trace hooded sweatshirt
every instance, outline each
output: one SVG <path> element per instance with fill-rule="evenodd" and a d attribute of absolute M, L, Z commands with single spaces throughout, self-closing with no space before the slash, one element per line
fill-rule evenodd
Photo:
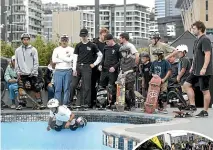
<path fill-rule="evenodd" d="M 31 75 L 37 76 L 38 74 L 38 69 L 39 65 L 38 58 L 38 53 L 36 48 L 30 45 L 26 46 L 26 47 L 23 45 L 16 49 L 15 54 L 16 59 L 15 60 L 15 68 L 17 73 L 21 75 L 28 75 L 33 74 Z"/>

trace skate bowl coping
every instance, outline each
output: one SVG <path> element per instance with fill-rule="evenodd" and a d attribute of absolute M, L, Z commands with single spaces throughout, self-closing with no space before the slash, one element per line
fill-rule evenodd
<path fill-rule="evenodd" d="M 148 124 L 152 124 L 168 122 L 172 120 L 172 118 L 163 116 L 145 114 L 141 113 L 133 112 L 122 112 L 104 111 L 100 111 L 91 110 L 87 111 L 73 111 L 76 117 L 81 116 L 85 117 L 86 118 L 88 122 L 101 122 L 116 123 L 120 123 L 124 124 L 118 128 L 125 128 L 125 126 L 130 124 L 135 125 Z M 9 109 L 6 109 L 2 111 L 1 116 L 1 122 L 38 122 L 43 121 L 47 122 L 49 118 L 49 110 L 25 110 L 18 111 Z M 117 133 L 109 132 L 106 129 L 102 130 L 103 135 L 102 140 L 103 138 L 103 144 L 110 147 L 114 148 L 118 147 L 116 143 L 119 143 L 119 148 L 123 149 L 125 146 L 132 147 L 136 146 L 140 141 L 140 139 L 130 135 L 128 136 L 124 134 L 120 133 Z M 113 142 L 114 142 L 114 144 L 110 144 Z M 110 142 L 109 139 L 110 139 L 112 141 Z M 127 144 L 126 146 L 126 142 L 127 140 Z"/>

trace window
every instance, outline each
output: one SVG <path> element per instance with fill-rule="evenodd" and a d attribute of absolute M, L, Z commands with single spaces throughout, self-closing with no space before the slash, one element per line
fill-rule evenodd
<path fill-rule="evenodd" d="M 206 0 L 206 10 L 208 10 L 208 0 Z"/>
<path fill-rule="evenodd" d="M 206 21 L 208 21 L 208 14 L 206 14 Z"/>

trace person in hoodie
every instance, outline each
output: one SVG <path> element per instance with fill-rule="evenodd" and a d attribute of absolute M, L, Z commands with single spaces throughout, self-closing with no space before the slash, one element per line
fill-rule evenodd
<path fill-rule="evenodd" d="M 45 81 L 45 88 L 48 92 L 48 100 L 52 99 L 53 97 L 54 99 L 54 92 L 55 94 L 54 90 L 54 86 L 53 77 L 54 73 L 55 65 L 52 61 L 52 60 L 51 58 L 50 63 L 45 71 L 44 79 Z"/>
<path fill-rule="evenodd" d="M 65 34 L 60 37 L 60 39 L 61 45 L 58 47 L 54 49 L 52 56 L 52 62 L 56 64 L 55 66 L 54 79 L 53 77 L 55 92 L 55 94 L 54 99 L 55 97 L 58 101 L 59 99 L 60 104 L 67 105 L 71 102 L 69 101 L 70 95 L 70 91 L 71 91 L 70 87 L 72 79 L 72 66 L 74 50 L 72 47 L 68 46 L 69 39 L 68 35 Z M 62 92 L 63 94 L 63 98 L 62 97 Z M 62 98 L 63 100 L 62 102 Z"/>
<path fill-rule="evenodd" d="M 27 88 L 35 92 L 35 97 L 36 101 L 40 104 L 41 107 L 44 107 L 43 104 L 41 97 L 41 93 L 40 92 L 42 88 L 39 83 L 38 78 L 38 70 L 39 64 L 38 57 L 38 53 L 36 48 L 29 44 L 30 40 L 30 35 L 27 33 L 25 33 L 21 35 L 21 39 L 22 45 L 16 49 L 15 54 L 15 69 L 18 77 L 17 77 L 19 81 L 18 80 L 19 91 L 24 88 L 24 89 Z M 19 102 L 19 106 L 15 109 L 21 110 L 23 106 L 25 103 L 20 96 Z"/>
<path fill-rule="evenodd" d="M 18 86 L 17 81 L 18 83 L 17 76 L 17 75 L 15 71 L 15 56 L 13 56 L 12 55 L 11 62 L 6 69 L 5 73 L 4 78 L 8 85 L 9 91 L 9 97 L 12 102 L 11 109 L 15 109 L 16 105 L 15 106 L 15 101 L 17 97 L 18 93 Z"/>

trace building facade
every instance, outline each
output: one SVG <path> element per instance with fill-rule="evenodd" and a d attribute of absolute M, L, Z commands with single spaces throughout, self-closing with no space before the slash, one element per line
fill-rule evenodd
<path fill-rule="evenodd" d="M 78 11 L 69 11 L 65 12 L 53 12 L 52 17 L 52 40 L 54 41 L 58 41 L 60 36 L 63 34 L 68 34 L 68 35 L 70 39 L 70 43 L 76 43 L 80 42 L 80 39 L 79 34 L 81 29 L 84 28 L 88 29 L 89 33 L 89 39 L 90 39 L 94 38 L 95 34 L 94 25 L 94 13 L 90 12 Z M 70 19 L 67 19 L 68 18 Z"/>
<path fill-rule="evenodd" d="M 0 7 L 4 7 L 4 12 L 2 15 L 4 27 L 5 28 L 4 33 L 6 38 L 5 41 L 8 41 L 13 43 L 20 42 L 21 33 L 22 34 L 26 32 L 30 34 L 32 38 L 32 41 L 36 36 L 38 34 L 42 34 L 43 25 L 42 24 L 43 18 L 42 13 L 43 15 L 43 12 L 41 8 L 42 3 L 41 0 L 8 0 L 10 1 L 5 1 L 5 5 Z"/>
<path fill-rule="evenodd" d="M 165 17 L 172 16 L 180 15 L 180 10 L 176 8 L 175 7 L 177 0 L 155 0 L 155 9 L 156 19 Z"/>
<path fill-rule="evenodd" d="M 182 18 L 184 26 L 185 31 L 187 30 L 191 31 L 191 26 L 194 22 L 199 20 L 205 23 L 207 30 L 206 28 L 206 33 L 209 34 L 213 34 L 213 9 L 209 9 L 213 7 L 213 1 L 211 0 L 178 0 L 176 4 L 176 7 L 182 10 L 181 13 Z"/>
<path fill-rule="evenodd" d="M 132 38 L 148 38 L 149 36 L 149 19 L 150 11 L 148 11 L 148 7 L 142 5 L 136 4 L 127 4 L 126 7 L 126 32 L 130 34 Z M 100 28 L 103 27 L 108 28 L 111 33 L 116 37 L 118 37 L 120 33 L 124 32 L 124 5 L 104 4 L 100 6 Z M 82 11 L 86 11 L 94 13 L 95 9 L 95 5 L 85 5 L 87 6 L 78 5 L 78 10 Z"/>
<path fill-rule="evenodd" d="M 50 3 L 46 3 L 42 5 L 42 10 L 46 11 L 44 10 L 58 11 L 71 11 L 76 10 L 76 7 L 72 7 L 67 4 L 64 4 L 56 2 L 55 3 L 49 2 Z"/>
<path fill-rule="evenodd" d="M 43 36 L 48 42 L 52 40 L 52 22 L 53 16 L 52 11 L 46 11 L 43 16 L 44 16 L 44 20 L 43 23 L 44 27 L 43 32 Z"/>

